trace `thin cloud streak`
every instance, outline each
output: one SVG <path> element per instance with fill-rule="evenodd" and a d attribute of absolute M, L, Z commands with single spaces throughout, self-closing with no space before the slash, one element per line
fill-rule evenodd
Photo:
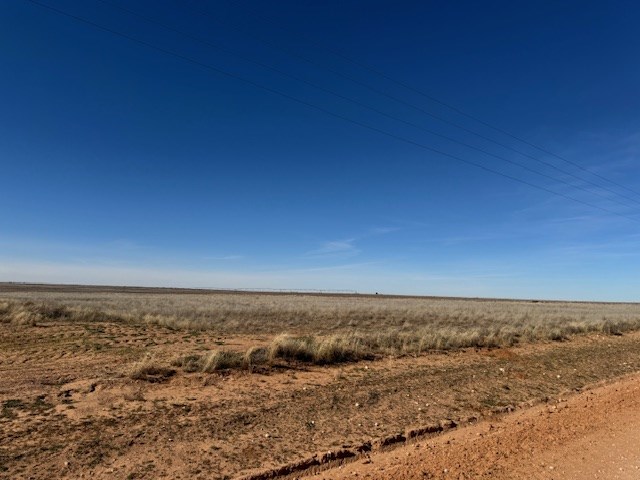
<path fill-rule="evenodd" d="M 348 258 L 362 254 L 362 250 L 356 246 L 356 242 L 360 242 L 371 237 L 386 235 L 401 230 L 396 227 L 373 227 L 364 234 L 344 239 L 328 241 L 324 242 L 319 248 L 309 251 L 304 254 L 305 257 L 324 258 Z"/>
<path fill-rule="evenodd" d="M 324 242 L 319 248 L 307 252 L 302 256 L 306 257 L 318 259 L 322 258 L 326 259 L 345 258 L 352 257 L 360 254 L 362 251 L 354 246 L 355 238 Z"/>

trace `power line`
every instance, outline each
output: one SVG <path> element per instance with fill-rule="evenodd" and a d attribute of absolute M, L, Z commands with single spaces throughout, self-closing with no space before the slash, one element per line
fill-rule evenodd
<path fill-rule="evenodd" d="M 580 181 L 631 201 L 640 204 L 639 200 L 604 186 L 581 177 L 569 171 L 565 170 L 550 162 L 546 161 L 491 138 L 447 119 L 406 101 L 332 68 L 322 64 L 290 50 L 282 47 L 274 43 L 263 39 L 253 34 L 249 34 L 255 39 L 271 47 L 295 58 L 297 58 L 319 68 L 324 69 L 340 77 L 348 80 L 373 92 L 416 110 L 437 120 L 471 134 L 501 147 L 545 165 Z M 222 25 L 229 25 L 238 30 L 240 30 L 237 26 L 229 23 L 222 22 L 216 17 L 205 11 L 186 7 L 190 10 L 210 18 Z M 186 4 L 180 4 L 183 8 Z"/>
<path fill-rule="evenodd" d="M 346 96 L 270 65 L 246 56 L 232 49 L 222 46 L 186 32 L 144 15 L 109 0 L 95 0 L 97 1 L 123 11 L 144 21 L 161 27 L 169 31 L 176 33 L 210 47 L 237 57 L 245 61 L 277 73 L 281 75 L 342 99 L 386 117 L 438 137 L 484 154 L 510 164 L 515 165 L 525 170 L 540 176 L 590 194 L 594 194 L 620 205 L 633 208 L 628 204 L 615 199 L 605 194 L 585 188 L 579 185 L 575 185 L 553 176 L 532 168 L 525 164 L 512 160 L 459 140 L 424 127 L 420 125 L 389 114 L 376 108 L 354 99 Z M 630 198 L 636 204 L 640 205 L 640 201 Z"/>
<path fill-rule="evenodd" d="M 293 57 L 325 70 L 385 97 L 416 110 L 437 120 L 490 142 L 501 147 L 545 165 L 580 181 L 631 201 L 635 203 L 640 203 L 637 199 L 611 189 L 607 187 L 578 176 L 573 173 L 563 169 L 552 163 L 546 161 L 491 138 L 447 119 L 406 101 L 332 68 L 322 64 L 290 50 L 282 47 L 274 43 L 263 39 L 253 34 L 249 34 L 255 39 L 273 48 Z M 229 23 L 222 22 L 216 17 L 205 11 L 186 7 L 191 11 L 206 16 L 223 25 L 229 25 L 238 30 L 240 30 L 237 26 Z M 180 4 L 183 8 L 186 4 Z M 260 15 L 254 13 L 254 15 L 260 17 Z"/>
<path fill-rule="evenodd" d="M 275 49 L 306 62 L 319 68 L 321 68 L 385 97 L 416 110 L 433 118 L 506 149 L 545 165 L 573 178 L 606 191 L 613 194 L 627 199 L 635 203 L 640 203 L 637 199 L 611 189 L 603 185 L 593 182 L 561 168 L 554 164 L 534 156 L 482 134 L 468 128 L 462 125 L 435 114 L 418 106 L 408 102 L 335 69 L 322 64 L 290 50 L 251 34 L 253 38 Z M 220 24 L 225 24 L 217 18 L 205 11 L 200 10 L 190 9 L 193 11 L 209 17 Z M 312 40 L 309 41 L 318 47 L 336 55 L 341 56 L 341 54 L 332 51 Z M 251 13 L 258 18 L 262 18 L 270 22 L 276 24 L 273 20 L 247 9 Z M 622 186 L 625 189 L 637 194 L 635 191 Z M 226 24 L 238 29 L 237 25 Z M 275 24 L 280 28 L 286 31 L 286 28 Z M 354 64 L 358 65 L 358 61 L 352 60 Z"/>
<path fill-rule="evenodd" d="M 341 58 L 359 67 L 375 74 L 387 80 L 408 90 L 418 94 L 463 116 L 522 143 L 563 161 L 587 173 L 618 187 L 628 191 L 636 195 L 640 195 L 640 192 L 605 177 L 585 167 L 580 164 L 555 153 L 485 121 L 429 94 L 405 82 L 396 79 L 369 64 L 352 58 L 338 51 L 332 49 L 318 42 L 306 35 L 283 26 L 274 20 L 242 5 L 243 9 L 249 12 L 254 16 L 270 23 L 283 30 L 288 31 L 307 39 L 310 43 L 318 48 Z M 494 142 L 506 148 L 511 148 L 496 142 Z M 602 188 L 607 189 L 601 185 L 595 184 Z M 238 4 L 237 0 L 234 3 Z"/>
<path fill-rule="evenodd" d="M 493 169 L 482 164 L 456 156 L 428 146 L 419 142 L 388 132 L 379 128 L 342 115 L 275 89 L 268 87 L 236 74 L 221 69 L 179 53 L 158 46 L 119 31 L 115 30 L 92 21 L 40 2 L 36 0 L 24 0 L 33 4 L 101 30 L 129 40 L 170 56 L 180 59 L 230 78 L 236 79 L 254 87 L 271 93 L 322 112 L 329 115 L 397 140 L 478 168 L 494 174 L 531 187 L 572 201 L 592 208 L 636 222 L 640 222 L 638 219 L 575 198 L 570 196 Z"/>

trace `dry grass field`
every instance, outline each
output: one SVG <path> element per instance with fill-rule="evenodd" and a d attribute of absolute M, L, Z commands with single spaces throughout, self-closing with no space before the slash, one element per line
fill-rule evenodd
<path fill-rule="evenodd" d="M 552 401 L 571 392 L 637 371 L 640 361 L 640 305 L 344 295 L 270 294 L 180 290 L 37 286 L 0 284 L 0 478 L 234 478 L 275 468 L 319 454 L 327 460 L 356 456 L 389 442 L 384 439 L 410 437 L 412 432 L 431 432 L 536 403 Z M 301 476 L 282 468 L 279 475 Z M 274 470 L 263 478 L 275 478 Z"/>
<path fill-rule="evenodd" d="M 565 340 L 571 335 L 595 332 L 619 334 L 640 328 L 640 304 L 555 302 L 344 295 L 320 295 L 174 291 L 162 292 L 159 288 L 136 293 L 123 289 L 78 288 L 60 289 L 27 289 L 5 285 L 0 291 L 4 303 L 0 305 L 0 315 L 8 322 L 35 322 L 63 318 L 70 321 L 99 321 L 103 319 L 130 324 L 153 325 L 188 331 L 206 331 L 222 335 L 259 334 L 275 338 L 270 354 L 280 352 L 286 357 L 315 360 L 319 363 L 334 363 L 330 350 L 336 350 L 336 360 L 348 360 L 378 354 L 418 354 L 430 351 L 474 347 L 497 347 L 548 340 Z"/>

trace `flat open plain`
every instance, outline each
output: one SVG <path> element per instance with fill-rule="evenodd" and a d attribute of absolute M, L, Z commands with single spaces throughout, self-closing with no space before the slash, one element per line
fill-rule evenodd
<path fill-rule="evenodd" d="M 331 479 L 343 474 L 383 478 L 495 478 L 573 478 L 548 468 L 568 457 L 532 445 L 523 464 L 513 452 L 515 447 L 527 448 L 528 429 L 512 427 L 505 439 L 490 433 L 526 413 L 522 420 L 551 430 L 568 404 L 587 411 L 591 386 L 612 382 L 640 371 L 640 305 L 366 296 L 294 295 L 116 288 L 4 285 L 0 287 L 0 478 L 232 478 L 263 473 L 263 478 L 274 478 L 274 469 L 306 460 L 308 469 L 281 469 L 281 478 L 318 474 Z M 505 454 L 485 457 L 484 467 L 464 456 L 453 462 L 423 461 L 437 452 L 446 460 L 464 440 L 442 443 L 450 435 L 470 435 L 462 432 L 482 433 L 477 438 L 497 439 L 486 450 Z M 312 338 L 303 345 L 320 348 L 329 337 L 340 356 L 288 356 L 273 346 L 282 333 L 290 339 Z M 211 363 L 212 354 L 221 351 L 247 358 L 248 351 L 265 353 L 261 361 L 228 365 Z M 591 427 L 575 430 L 589 442 L 597 437 L 597 425 L 606 425 L 606 408 L 601 408 Z M 558 444 L 575 449 L 565 441 L 573 425 L 568 417 L 557 425 Z M 619 404 L 629 395 L 621 392 Z"/>

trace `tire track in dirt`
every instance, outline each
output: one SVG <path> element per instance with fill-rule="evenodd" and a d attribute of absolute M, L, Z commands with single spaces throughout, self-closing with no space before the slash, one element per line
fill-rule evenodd
<path fill-rule="evenodd" d="M 51 327 L 0 327 L 0 403 L 7 406 L 0 419 L 0 478 L 125 478 L 132 473 L 136 478 L 228 478 L 297 462 L 319 452 L 338 451 L 345 445 L 357 446 L 372 439 L 389 437 L 412 428 L 431 425 L 447 418 L 457 419 L 483 415 L 548 398 L 604 379 L 622 376 L 640 365 L 640 335 L 578 337 L 570 342 L 533 345 L 501 350 L 482 350 L 389 359 L 332 367 L 303 367 L 258 373 L 194 374 L 179 373 L 163 384 L 152 384 L 130 380 L 124 373 L 130 361 L 146 353 L 168 357 L 198 348 L 215 348 L 217 337 L 204 334 L 195 336 L 154 327 L 95 325 L 56 325 Z M 122 344 L 108 339 L 112 337 L 134 339 L 129 357 L 123 355 Z M 79 353 L 77 342 L 105 346 Z M 231 341 L 241 344 L 248 339 L 234 336 Z M 62 352 L 69 356 L 55 361 L 54 355 Z M 19 363 L 5 362 L 9 355 Z"/>

